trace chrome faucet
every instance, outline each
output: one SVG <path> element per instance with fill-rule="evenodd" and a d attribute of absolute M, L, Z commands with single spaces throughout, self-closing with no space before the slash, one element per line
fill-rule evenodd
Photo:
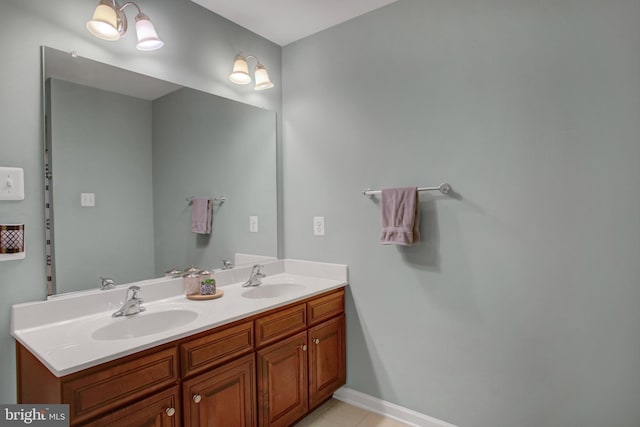
<path fill-rule="evenodd" d="M 246 287 L 253 287 L 262 285 L 261 279 L 267 275 L 261 272 L 261 268 L 265 266 L 258 264 L 254 265 L 250 276 L 248 280 L 241 286 Z"/>
<path fill-rule="evenodd" d="M 115 287 L 115 282 L 113 279 L 105 277 L 100 277 L 101 282 L 100 286 L 100 290 L 105 290 L 114 289 Z"/>
<path fill-rule="evenodd" d="M 231 261 L 225 259 L 221 259 L 221 261 L 223 265 L 222 270 L 228 270 L 233 268 L 233 263 L 232 265 Z"/>
<path fill-rule="evenodd" d="M 141 307 L 140 304 L 144 301 L 139 296 L 140 286 L 130 286 L 127 291 L 126 300 L 120 309 L 112 314 L 112 317 L 119 317 L 132 315 L 141 312 L 145 310 L 145 307 Z"/>

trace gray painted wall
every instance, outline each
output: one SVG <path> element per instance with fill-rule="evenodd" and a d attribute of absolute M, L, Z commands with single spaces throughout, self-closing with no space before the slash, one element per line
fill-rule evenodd
<path fill-rule="evenodd" d="M 639 275 L 640 219 L 639 167 L 640 63 L 640 4 L 635 0 L 446 1 L 405 0 L 284 48 L 286 111 L 283 181 L 286 256 L 349 263 L 351 287 L 348 302 L 348 380 L 351 387 L 464 426 L 521 427 L 636 427 L 640 422 L 640 303 Z M 90 37 L 82 27 L 94 5 L 78 0 L 52 4 L 34 0 L 4 0 L 0 5 L 1 48 L 6 60 L 0 70 L 0 164 L 25 167 L 27 199 L 20 202 L 0 202 L 0 218 L 27 224 L 27 260 L 0 264 L 0 340 L 1 402 L 15 400 L 14 348 L 8 331 L 11 304 L 44 298 L 44 247 L 39 65 L 38 47 L 43 44 L 128 68 L 279 111 L 280 91 L 256 93 L 227 85 L 228 62 L 238 50 L 259 52 L 278 86 L 280 48 L 190 3 L 160 0 L 143 4 L 167 44 L 161 51 L 145 54 L 136 51 L 132 35 L 113 45 Z M 423 245 L 405 250 L 378 245 L 379 205 L 359 194 L 365 187 L 436 184 L 447 179 L 458 193 L 452 197 L 421 194 Z M 311 217 L 326 215 L 327 236 L 312 237 Z"/>
<path fill-rule="evenodd" d="M 220 259 L 233 260 L 236 252 L 270 256 L 277 256 L 276 173 L 276 113 L 186 88 L 174 92 L 153 102 L 153 169 L 156 276 L 172 268 L 183 268 L 193 265 L 209 268 L 220 268 Z M 192 209 L 185 200 L 190 196 L 217 197 L 225 195 L 226 203 L 213 203 L 212 234 L 206 235 L 191 234 Z M 249 233 L 249 216 L 259 216 L 259 233 Z"/>
<path fill-rule="evenodd" d="M 348 300 L 348 386 L 464 427 L 638 427 L 640 420 L 640 162 L 640 3 L 636 0 L 463 0 L 457 1 L 404 0 L 283 48 L 284 114 L 283 181 L 286 257 L 348 263 L 350 270 L 350 296 Z M 421 193 L 423 244 L 407 249 L 379 245 L 380 204 L 359 194 L 364 188 L 437 185 L 446 179 L 458 193 L 450 197 Z M 326 216 L 326 237 L 312 236 L 312 216 Z"/>
<path fill-rule="evenodd" d="M 15 346 L 10 334 L 10 307 L 16 303 L 44 299 L 46 294 L 44 240 L 44 208 L 40 50 L 42 44 L 64 51 L 77 51 L 79 55 L 184 85 L 273 110 L 277 112 L 281 110 L 280 47 L 188 1 L 160 0 L 141 0 L 140 5 L 151 18 L 166 44 L 160 51 L 140 52 L 135 49 L 135 36 L 132 30 L 120 41 L 112 43 L 97 39 L 86 32 L 85 25 L 97 3 L 77 0 L 56 3 L 37 0 L 3 0 L 0 4 L 1 51 L 5 60 L 0 70 L 0 164 L 25 168 L 26 196 L 24 201 L 0 203 L 0 221 L 21 221 L 26 223 L 26 260 L 0 263 L 0 387 L 0 402 L 15 402 Z M 255 92 L 252 88 L 229 85 L 228 78 L 234 56 L 240 51 L 256 53 L 267 67 L 276 87 L 266 92 Z"/>
<path fill-rule="evenodd" d="M 118 284 L 154 277 L 154 261 L 152 155 L 152 102 L 59 80 L 51 79 L 51 119 L 54 225 L 57 293 L 96 288 L 100 276 L 113 278 Z M 80 207 L 80 193 L 95 193 L 96 207 Z"/>

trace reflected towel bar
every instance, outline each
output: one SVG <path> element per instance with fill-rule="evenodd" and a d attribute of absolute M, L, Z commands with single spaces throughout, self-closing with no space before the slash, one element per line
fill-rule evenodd
<path fill-rule="evenodd" d="M 443 194 L 448 194 L 451 190 L 451 186 L 447 183 L 443 183 L 436 187 L 418 187 L 417 190 L 418 192 L 427 191 L 439 191 Z M 381 190 L 373 190 L 367 189 L 362 191 L 363 195 L 371 197 L 372 196 L 381 194 Z"/>
<path fill-rule="evenodd" d="M 219 196 L 221 197 L 216 197 L 211 200 L 214 202 L 218 202 L 221 204 L 223 204 L 226 200 L 226 196 Z M 191 197 L 187 197 L 186 200 L 190 205 L 195 197 L 193 196 L 189 196 Z"/>

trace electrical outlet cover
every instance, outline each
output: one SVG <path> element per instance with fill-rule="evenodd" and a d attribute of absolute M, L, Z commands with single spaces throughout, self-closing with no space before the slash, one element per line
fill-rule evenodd
<path fill-rule="evenodd" d="M 81 193 L 81 207 L 95 207 L 95 193 Z"/>
<path fill-rule="evenodd" d="M 250 216 L 249 219 L 249 231 L 253 233 L 257 233 L 259 229 L 258 222 L 258 216 Z"/>
<path fill-rule="evenodd" d="M 314 236 L 324 236 L 325 234 L 325 220 L 324 216 L 317 216 L 313 218 L 314 232 Z"/>

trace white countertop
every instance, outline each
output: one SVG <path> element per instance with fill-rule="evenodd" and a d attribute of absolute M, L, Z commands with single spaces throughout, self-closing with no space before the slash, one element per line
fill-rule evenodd
<path fill-rule="evenodd" d="M 288 283 L 302 285 L 288 291 L 285 295 L 265 298 L 248 298 L 242 295 L 252 288 L 241 287 L 244 280 L 231 283 L 224 282 L 246 276 L 250 268 L 216 272 L 215 277 L 224 294 L 221 298 L 201 301 L 188 300 L 183 294 L 181 279 L 159 279 L 137 283 L 141 288 L 140 295 L 145 301 L 143 305 L 146 311 L 130 316 L 113 318 L 112 313 L 118 309 L 130 284 L 119 286 L 116 290 L 80 292 L 46 301 L 14 305 L 12 312 L 12 336 L 28 349 L 56 376 L 60 377 L 128 355 L 182 338 L 326 292 L 347 285 L 347 267 L 342 265 L 290 260 L 280 260 L 264 266 L 268 277 L 262 279 L 263 286 Z M 145 336 L 111 340 L 99 340 L 91 337 L 95 330 L 117 322 L 125 322 L 137 316 L 141 317 L 168 310 L 188 310 L 196 313 L 197 317 L 188 323 Z"/>

